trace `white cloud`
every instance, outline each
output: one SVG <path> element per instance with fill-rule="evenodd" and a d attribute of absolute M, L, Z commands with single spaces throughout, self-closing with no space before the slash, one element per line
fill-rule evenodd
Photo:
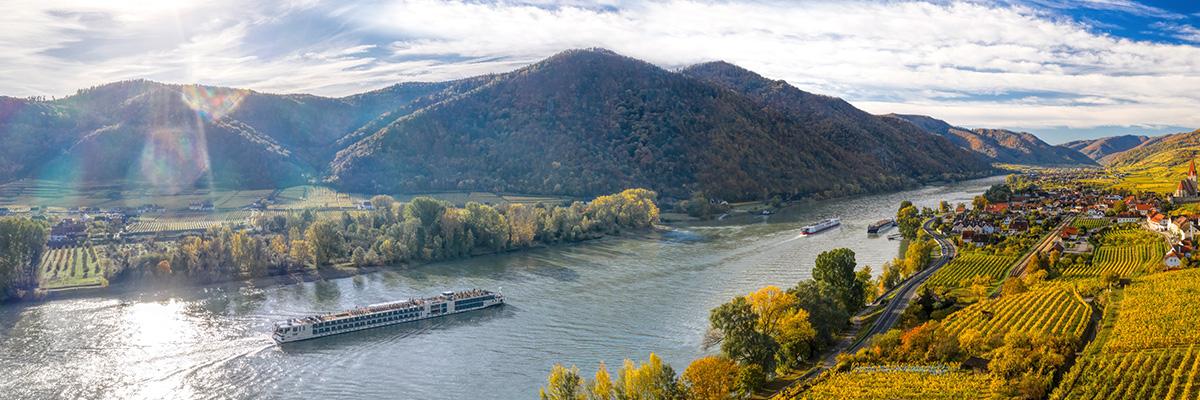
<path fill-rule="evenodd" d="M 1044 13 L 1034 6 L 961 3 L 812 1 L 800 2 L 622 2 L 565 4 L 543 1 L 493 3 L 415 0 L 363 4 L 304 2 L 250 6 L 243 3 L 202 2 L 146 9 L 107 2 L 102 6 L 29 3 L 1 16 L 0 51 L 7 55 L 0 63 L 0 93 L 15 95 L 64 95 L 78 88 L 115 80 L 141 77 L 174 82 L 198 82 L 271 91 L 343 95 L 407 80 L 442 80 L 513 69 L 569 48 L 603 47 L 670 68 L 711 60 L 726 60 L 810 91 L 843 97 L 871 112 L 912 112 L 930 114 L 966 126 L 1090 126 L 1146 124 L 1200 126 L 1195 110 L 1200 102 L 1200 47 L 1133 41 L 1094 32 L 1089 25 Z M 1168 18 L 1166 11 L 1123 0 L 1092 0 L 1084 6 Z M 86 55 L 74 43 L 93 41 L 101 47 Z M 313 25 L 338 28 L 307 40 Z"/>

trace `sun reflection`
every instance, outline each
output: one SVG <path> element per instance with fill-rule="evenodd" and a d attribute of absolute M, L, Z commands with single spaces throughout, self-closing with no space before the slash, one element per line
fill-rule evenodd
<path fill-rule="evenodd" d="M 158 191 L 168 193 L 177 193 L 189 187 L 209 172 L 209 160 L 206 139 L 201 128 L 196 129 L 162 128 L 151 131 L 146 137 L 138 165 L 141 178 L 155 187 Z"/>
<path fill-rule="evenodd" d="M 200 334 L 194 321 L 190 319 L 186 311 L 184 302 L 170 300 L 161 302 L 149 302 L 132 304 L 125 313 L 123 325 L 127 327 L 127 350 L 121 362 L 125 373 L 139 383 L 133 387 L 124 388 L 130 393 L 119 394 L 120 397 L 151 398 L 185 398 L 191 389 L 186 380 L 186 371 L 198 362 L 184 353 L 179 353 L 178 348 L 195 341 Z"/>
<path fill-rule="evenodd" d="M 184 85 L 181 91 L 183 101 L 191 108 L 196 111 L 201 118 L 210 121 L 218 120 L 234 111 L 248 94 L 249 90 L 206 87 L 198 85 Z"/>

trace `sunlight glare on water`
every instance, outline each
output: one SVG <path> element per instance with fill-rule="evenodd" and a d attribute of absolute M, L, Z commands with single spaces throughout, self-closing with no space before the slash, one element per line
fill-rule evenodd
<path fill-rule="evenodd" d="M 877 266 L 898 255 L 899 242 L 865 236 L 867 224 L 893 215 L 899 202 L 908 199 L 921 206 L 935 206 L 938 200 L 968 202 L 999 177 L 896 193 L 822 202 L 766 217 L 730 222 L 681 225 L 668 231 L 396 269 L 344 279 L 259 287 L 243 284 L 171 290 L 128 290 L 99 296 L 0 306 L 0 367 L 10 379 L 0 380 L 0 398 L 297 398 L 301 393 L 310 398 L 487 399 L 534 399 L 553 363 L 576 364 L 589 377 L 600 360 L 615 367 L 625 358 L 643 359 L 653 350 L 681 372 L 692 359 L 713 351 L 701 348 L 710 308 L 769 283 L 785 288 L 809 277 L 815 255 L 838 246 L 854 249 L 859 265 Z M 277 346 L 268 337 L 273 321 L 398 299 L 428 296 L 449 289 L 504 287 L 508 305 L 441 318 Z M 842 227 L 797 239 L 800 227 L 830 216 L 842 217 Z"/>

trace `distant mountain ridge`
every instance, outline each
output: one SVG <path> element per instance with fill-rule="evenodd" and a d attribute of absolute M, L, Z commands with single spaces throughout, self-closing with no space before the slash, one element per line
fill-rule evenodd
<path fill-rule="evenodd" d="M 1117 154 L 1124 152 L 1139 146 L 1151 140 L 1151 137 L 1142 135 L 1122 135 L 1095 139 L 1079 140 L 1068 142 L 1061 145 L 1061 146 L 1077 150 L 1092 159 L 1102 164 L 1106 164 L 1112 160 Z"/>
<path fill-rule="evenodd" d="M 783 196 L 827 197 L 907 187 L 924 182 L 978 177 L 994 173 L 988 161 L 940 136 L 927 135 L 910 123 L 868 114 L 839 99 L 808 93 L 727 63 L 706 63 L 675 72 L 605 50 L 570 50 L 515 71 L 437 83 L 405 83 L 342 98 L 267 94 L 242 89 L 132 81 L 102 85 L 59 100 L 37 101 L 0 97 L 0 154 L 0 182 L 29 177 L 67 179 L 84 182 L 142 181 L 175 187 L 212 185 L 245 188 L 274 187 L 321 180 L 347 190 L 388 193 L 451 190 L 473 190 L 587 196 L 633 186 L 649 187 L 669 196 L 684 197 L 697 190 L 730 200 Z"/>
<path fill-rule="evenodd" d="M 1072 148 L 1051 145 L 1038 138 L 1033 134 L 1002 129 L 988 129 L 984 128 L 968 129 L 954 126 L 944 121 L 927 116 L 919 115 L 889 114 L 886 117 L 907 121 L 929 132 L 949 139 L 958 146 L 983 154 L 996 162 L 1044 166 L 1065 166 L 1080 165 L 1093 166 L 1097 163 L 1087 156 Z"/>

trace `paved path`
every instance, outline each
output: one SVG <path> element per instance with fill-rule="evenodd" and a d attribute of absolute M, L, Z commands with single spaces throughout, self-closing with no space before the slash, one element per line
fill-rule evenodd
<path fill-rule="evenodd" d="M 932 237 L 941 247 L 941 256 L 931 262 L 930 266 L 906 280 L 901 285 L 889 292 L 895 291 L 895 295 L 872 325 L 865 328 L 869 331 L 858 341 L 854 341 L 862 327 L 859 323 L 852 322 L 851 330 L 844 335 L 836 346 L 827 353 L 818 365 L 797 379 L 790 385 L 782 389 L 779 393 L 785 393 L 788 388 L 817 376 L 835 365 L 837 357 L 843 353 L 854 353 L 867 344 L 872 336 L 892 329 L 913 299 L 917 294 L 917 289 L 934 273 L 950 261 L 956 253 L 956 249 L 952 243 L 932 229 L 933 218 L 923 224 L 922 229 Z M 855 316 L 853 320 L 858 320 L 874 311 L 875 307 L 870 307 Z"/>
<path fill-rule="evenodd" d="M 1027 254 L 1025 258 L 1021 260 L 1017 266 L 1011 270 L 1009 276 L 1019 278 L 1023 276 L 1028 269 L 1029 264 L 1033 262 L 1035 255 L 1039 253 L 1047 253 L 1055 241 L 1054 239 L 1059 237 L 1061 230 L 1075 220 L 1075 216 L 1068 216 L 1062 222 L 1039 243 L 1035 250 Z"/>
<path fill-rule="evenodd" d="M 862 338 L 849 349 L 851 353 L 856 352 L 868 343 L 868 339 L 874 335 L 885 332 L 893 328 L 908 306 L 917 295 L 917 290 L 928 278 L 952 259 L 956 253 L 953 243 L 932 229 L 932 218 L 923 224 L 922 229 L 936 241 L 941 249 L 941 256 L 932 261 L 931 265 L 907 280 L 902 284 L 893 299 L 887 305 L 882 313 Z"/>

